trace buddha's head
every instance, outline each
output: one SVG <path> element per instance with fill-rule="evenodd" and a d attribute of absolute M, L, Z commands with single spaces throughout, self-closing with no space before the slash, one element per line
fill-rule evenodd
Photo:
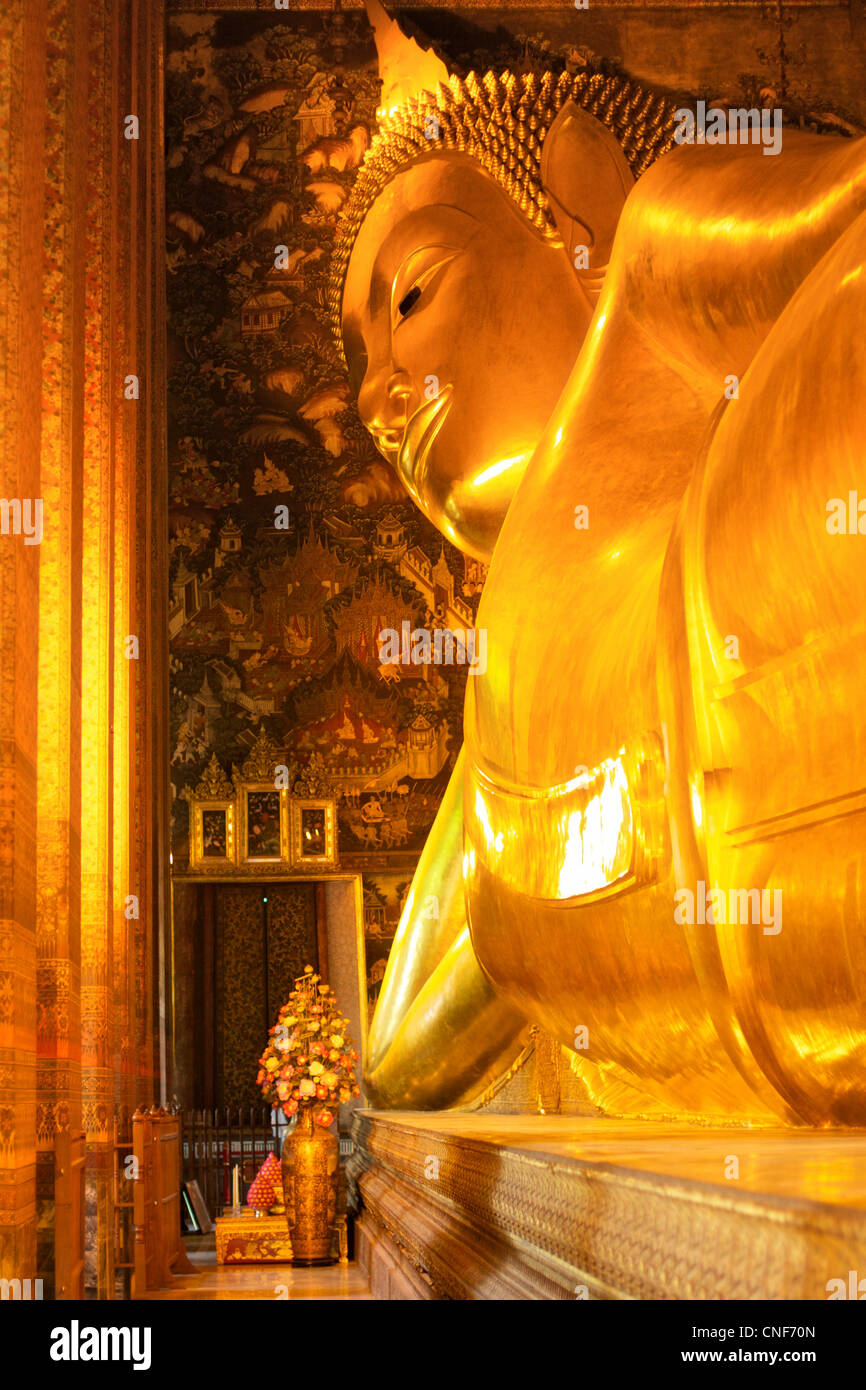
<path fill-rule="evenodd" d="M 364 422 L 385 459 L 395 467 L 413 500 L 445 536 L 463 551 L 488 561 L 511 499 L 565 385 L 591 320 L 622 206 L 635 177 L 671 142 L 672 108 L 635 85 L 588 69 L 574 75 L 450 77 L 435 55 L 421 52 L 377 6 L 370 7 L 386 83 L 378 131 L 341 217 L 332 263 L 331 314 Z M 412 94 L 412 61 L 424 69 L 418 80 L 439 90 Z"/>

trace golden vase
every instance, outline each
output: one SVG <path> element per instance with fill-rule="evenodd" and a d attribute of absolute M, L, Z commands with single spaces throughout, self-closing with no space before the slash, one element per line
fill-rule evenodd
<path fill-rule="evenodd" d="M 314 1121 L 313 1104 L 300 1104 L 296 1126 L 284 1139 L 282 1149 L 282 1176 L 286 1215 L 293 1252 L 293 1264 L 304 1266 L 333 1264 L 332 1240 L 335 1221 L 338 1185 L 339 1146 L 337 1135 Z"/>

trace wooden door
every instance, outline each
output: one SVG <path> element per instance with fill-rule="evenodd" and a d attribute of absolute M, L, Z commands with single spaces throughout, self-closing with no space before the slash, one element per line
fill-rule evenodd
<path fill-rule="evenodd" d="M 86 1168 L 84 1131 L 71 1131 L 67 1129 L 57 1133 L 55 1144 L 55 1300 L 80 1300 L 84 1298 L 85 1215 L 85 1184 Z"/>

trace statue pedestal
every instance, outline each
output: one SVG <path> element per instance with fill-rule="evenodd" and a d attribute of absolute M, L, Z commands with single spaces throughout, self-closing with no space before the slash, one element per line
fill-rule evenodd
<path fill-rule="evenodd" d="M 355 1250 L 376 1297 L 390 1299 L 778 1299 L 827 1300 L 830 1280 L 849 1282 L 849 1270 L 866 1274 L 866 1132 L 709 1128 L 592 1117 L 356 1111 L 351 1174 L 360 1197 Z"/>

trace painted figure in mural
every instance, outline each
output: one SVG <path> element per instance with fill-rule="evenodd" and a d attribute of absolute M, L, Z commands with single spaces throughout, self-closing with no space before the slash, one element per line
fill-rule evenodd
<path fill-rule="evenodd" d="M 365 423 L 421 510 L 466 554 L 491 562 L 477 621 L 488 635 L 487 672 L 468 682 L 464 750 L 415 874 L 369 1038 L 369 1088 L 380 1104 L 425 1108 L 469 1101 L 503 1073 L 533 1021 L 569 1048 L 588 1097 L 609 1113 L 840 1124 L 866 1123 L 866 827 L 864 823 L 866 524 L 864 309 L 866 305 L 866 143 L 787 130 L 772 158 L 759 143 L 676 143 L 676 105 L 588 67 L 575 75 L 453 79 L 370 3 L 384 81 L 380 129 L 346 206 L 335 251 L 332 308 Z"/>

